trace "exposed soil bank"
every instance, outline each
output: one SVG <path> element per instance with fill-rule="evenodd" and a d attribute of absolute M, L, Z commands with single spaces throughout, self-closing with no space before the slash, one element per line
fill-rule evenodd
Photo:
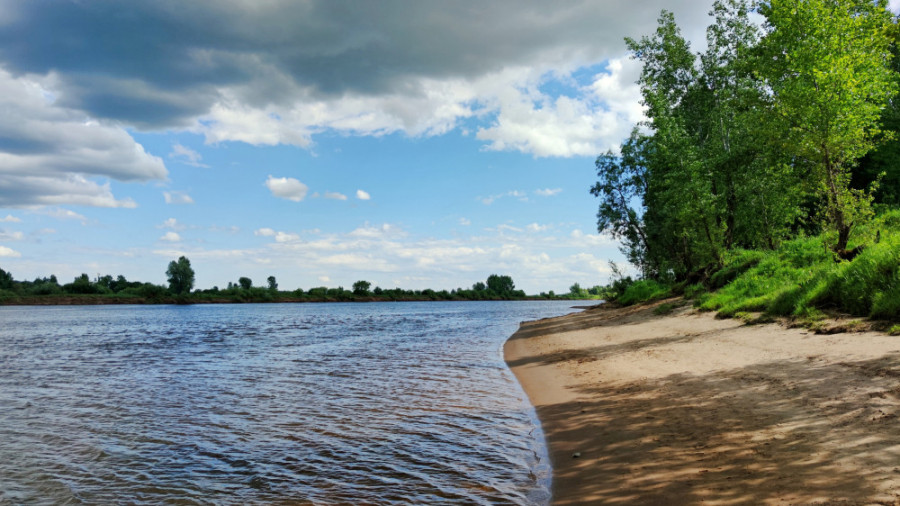
<path fill-rule="evenodd" d="M 615 309 L 601 307 L 576 314 L 523 324 L 505 345 L 505 358 L 535 406 L 546 436 L 553 470 L 553 503 L 563 504 L 900 504 L 900 338 L 874 332 L 820 335 L 775 324 L 748 326 L 737 320 L 716 320 L 713 315 L 682 308 L 667 316 L 655 316 L 652 306 Z"/>

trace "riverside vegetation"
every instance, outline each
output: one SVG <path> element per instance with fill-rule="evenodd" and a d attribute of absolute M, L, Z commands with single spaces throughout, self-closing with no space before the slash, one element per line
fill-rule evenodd
<path fill-rule="evenodd" d="M 604 153 L 595 161 L 599 180 L 590 191 L 599 198 L 598 229 L 622 240 L 624 252 L 640 273 L 637 282 L 620 275 L 607 287 L 609 297 L 628 304 L 682 294 L 695 299 L 698 307 L 728 316 L 751 312 L 815 320 L 830 312 L 900 322 L 900 163 L 898 84 L 898 20 L 887 9 L 886 1 L 854 0 L 717 0 L 711 12 L 712 22 L 707 31 L 708 49 L 699 55 L 692 52 L 671 14 L 663 11 L 655 34 L 625 42 L 643 66 L 639 81 L 648 120 L 633 131 L 618 153 Z"/>
<path fill-rule="evenodd" d="M 511 276 L 492 274 L 483 282 L 476 282 L 470 289 L 436 290 L 431 289 L 415 290 L 373 288 L 370 282 L 361 280 L 354 283 L 351 290 L 321 286 L 304 290 L 300 288 L 290 291 L 279 290 L 275 276 L 268 276 L 266 286 L 255 286 L 249 277 L 240 277 L 237 283 L 229 282 L 225 288 L 193 289 L 195 274 L 188 258 L 183 256 L 167 265 L 168 287 L 151 283 L 130 281 L 121 275 L 114 278 L 110 275 L 98 276 L 92 280 L 87 274 L 82 274 L 70 283 L 60 285 L 55 275 L 28 281 L 16 281 L 10 273 L 0 269 L 0 304 L 36 304 L 43 305 L 66 304 L 161 304 L 283 302 L 428 301 L 558 299 L 598 299 L 605 290 L 599 286 L 584 290 L 575 282 L 569 293 L 558 295 L 552 292 L 529 296 L 516 288 Z"/>

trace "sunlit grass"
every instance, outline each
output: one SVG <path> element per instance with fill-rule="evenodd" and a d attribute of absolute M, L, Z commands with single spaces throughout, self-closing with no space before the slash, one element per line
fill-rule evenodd
<path fill-rule="evenodd" d="M 837 262 L 822 237 L 801 238 L 786 242 L 774 252 L 736 251 L 731 254 L 722 270 L 711 277 L 710 285 L 718 291 L 700 296 L 697 304 L 701 309 L 718 311 L 721 316 L 733 316 L 740 312 L 762 312 L 768 315 L 800 317 L 810 319 L 820 318 L 822 310 L 833 310 L 853 315 L 893 320 L 900 319 L 900 211 L 892 211 L 879 217 L 867 226 L 857 231 L 858 244 L 865 244 L 865 249 L 851 261 Z"/>

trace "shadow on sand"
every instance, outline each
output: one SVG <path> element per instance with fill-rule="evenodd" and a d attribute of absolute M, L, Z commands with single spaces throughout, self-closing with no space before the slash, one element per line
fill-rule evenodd
<path fill-rule="evenodd" d="M 703 375 L 678 374 L 659 379 L 606 385 L 599 381 L 577 388 L 578 398 L 591 401 L 562 403 L 536 408 L 549 442 L 554 470 L 554 504 L 900 504 L 900 352 L 872 360 L 834 363 L 811 356 L 801 360 L 772 362 Z M 595 360 L 644 348 L 699 339 L 699 335 L 640 340 L 542 356 L 525 357 L 509 365 L 577 360 Z M 603 316 L 587 314 L 582 318 L 548 320 L 524 326 L 513 339 L 525 339 L 542 334 L 596 326 Z M 609 324 L 629 324 L 627 315 Z"/>

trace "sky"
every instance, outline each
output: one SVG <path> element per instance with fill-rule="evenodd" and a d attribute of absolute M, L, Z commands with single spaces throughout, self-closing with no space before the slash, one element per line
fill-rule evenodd
<path fill-rule="evenodd" d="M 187 255 L 196 273 L 196 288 L 222 287 L 246 275 L 258 286 L 274 275 L 281 289 L 345 286 L 362 279 L 384 288 L 466 288 L 492 274 L 507 274 L 528 294 L 608 282 L 610 260 L 625 264 L 617 242 L 595 230 L 598 201 L 588 191 L 596 180 L 594 158 L 619 144 L 643 117 L 637 85 L 638 64 L 628 56 L 623 39 L 652 33 L 661 8 L 670 9 L 695 50 L 702 50 L 711 1 L 521 0 L 435 2 L 323 0 L 162 0 L 0 1 L 0 266 L 19 280 L 55 275 L 64 283 L 83 273 L 165 284 L 168 261 Z"/>

